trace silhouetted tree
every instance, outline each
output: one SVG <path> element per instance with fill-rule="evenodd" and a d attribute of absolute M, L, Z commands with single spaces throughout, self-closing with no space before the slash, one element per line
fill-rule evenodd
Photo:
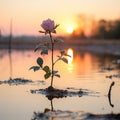
<path fill-rule="evenodd" d="M 115 26 L 113 32 L 114 32 L 114 36 L 117 40 L 118 39 L 120 38 L 120 20 L 116 20 L 118 21 L 115 21 Z"/>
<path fill-rule="evenodd" d="M 97 37 L 102 39 L 106 38 L 107 31 L 106 30 L 107 23 L 106 20 L 103 19 L 98 22 L 98 26 L 97 31 L 98 29 L 97 36 Z"/>
<path fill-rule="evenodd" d="M 102 20 L 99 21 L 97 26 L 96 29 L 97 32 L 93 34 L 94 39 L 95 38 L 106 39 L 120 39 L 120 20 L 112 21 L 107 21 L 102 19 Z"/>
<path fill-rule="evenodd" d="M 80 35 L 79 33 L 79 38 L 83 39 L 87 38 L 86 37 L 84 30 L 81 30 Z"/>

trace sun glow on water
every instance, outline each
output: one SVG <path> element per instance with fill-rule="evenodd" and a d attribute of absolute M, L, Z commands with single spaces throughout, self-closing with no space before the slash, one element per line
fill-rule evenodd
<path fill-rule="evenodd" d="M 68 64 L 71 64 L 73 61 L 73 49 L 69 48 L 67 51 L 67 54 L 71 56 L 69 57 L 68 55 Z"/>

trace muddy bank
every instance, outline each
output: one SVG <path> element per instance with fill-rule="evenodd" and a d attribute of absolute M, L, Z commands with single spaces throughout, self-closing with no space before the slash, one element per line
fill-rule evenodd
<path fill-rule="evenodd" d="M 31 80 L 24 79 L 20 78 L 15 78 L 13 79 L 9 78 L 11 79 L 7 80 L 0 81 L 0 86 L 2 84 L 15 85 L 20 85 L 23 84 L 21 85 L 32 83 L 34 82 Z"/>
<path fill-rule="evenodd" d="M 119 55 L 120 57 L 120 40 L 101 40 L 103 39 L 99 40 L 85 39 L 86 40 L 79 39 L 63 38 L 64 42 L 57 45 L 56 43 L 55 48 L 56 49 L 66 49 L 71 48 L 75 50 L 86 51 L 102 54 L 104 54 Z M 32 49 L 34 50 L 36 45 L 38 45 L 41 40 L 42 39 L 37 39 L 33 40 L 13 40 L 12 42 L 12 46 L 11 44 L 12 49 L 23 50 L 28 49 Z M 1 41 L 0 44 L 0 49 L 7 49 L 9 48 L 8 41 L 5 42 Z"/>
<path fill-rule="evenodd" d="M 87 51 L 95 53 L 104 54 L 116 55 L 120 56 L 120 45 L 103 45 L 97 44 L 99 45 L 91 44 L 90 45 L 86 45 L 74 46 L 74 49 L 77 49 L 81 51 Z"/>
<path fill-rule="evenodd" d="M 95 96 L 93 95 L 97 96 L 96 95 L 100 93 L 98 92 L 96 92 L 85 89 L 78 89 L 72 88 L 60 89 L 52 88 L 50 85 L 50 87 L 43 89 L 41 89 L 31 90 L 32 95 L 33 94 L 42 94 L 46 96 L 49 100 L 51 100 L 55 98 L 71 97 L 75 97 L 76 96 L 81 97 L 85 95 L 91 95 Z"/>
<path fill-rule="evenodd" d="M 14 79 L 4 80 L 0 80 L 0 85 L 4 84 L 13 85 L 24 85 L 28 84 L 37 85 L 46 85 L 46 81 L 44 80 L 37 80 L 35 81 L 27 79 L 21 78 L 12 78 Z"/>
<path fill-rule="evenodd" d="M 99 114 L 85 113 L 81 111 L 76 111 L 78 112 L 72 111 L 63 111 L 59 110 L 55 111 L 51 111 L 50 109 L 45 109 L 44 112 L 34 112 L 32 120 L 49 120 L 53 119 L 58 120 L 120 120 L 120 114 L 113 114 L 115 113 L 107 114 Z"/>
<path fill-rule="evenodd" d="M 97 53 L 104 54 L 119 55 L 120 55 L 120 40 L 113 39 L 111 40 L 107 39 L 109 40 L 105 39 L 74 39 L 68 38 L 66 39 L 65 40 L 65 41 L 62 47 L 65 47 L 70 48 L 68 47 L 75 49 L 73 50 L 87 51 Z"/>

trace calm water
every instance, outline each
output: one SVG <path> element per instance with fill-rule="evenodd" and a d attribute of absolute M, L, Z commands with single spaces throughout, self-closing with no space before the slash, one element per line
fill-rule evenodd
<path fill-rule="evenodd" d="M 73 50 L 73 59 L 71 58 L 68 65 L 62 62 L 58 62 L 55 67 L 59 72 L 62 78 L 54 78 L 54 87 L 62 89 L 67 89 L 65 88 L 71 87 L 75 89 L 81 89 L 79 88 L 90 90 L 88 91 L 93 91 L 93 94 L 87 95 L 80 97 L 70 97 L 58 99 L 53 99 L 53 106 L 55 110 L 60 110 L 64 111 L 68 110 L 73 111 L 80 111 L 93 113 L 98 114 L 104 114 L 113 112 L 114 113 L 120 113 L 120 93 L 119 95 L 120 87 L 120 78 L 114 78 L 110 79 L 105 77 L 107 76 L 117 74 L 119 74 L 119 70 L 117 65 L 112 63 L 112 61 L 119 58 L 114 56 L 106 55 L 99 55 L 86 52 L 83 53 L 77 50 Z M 47 88 L 50 84 L 50 80 L 46 80 L 43 84 L 38 81 L 44 80 L 43 73 L 40 71 L 34 72 L 29 70 L 30 66 L 36 65 L 36 60 L 38 56 L 41 56 L 39 52 L 34 53 L 32 50 L 16 51 L 14 50 L 11 55 L 12 64 L 10 66 L 10 58 L 7 50 L 0 50 L 0 81 L 8 80 L 10 77 L 15 78 L 22 78 L 35 81 L 34 83 L 23 85 L 16 85 L 0 84 L 0 120 L 31 120 L 33 116 L 34 111 L 39 112 L 43 112 L 45 108 L 51 108 L 51 102 L 44 95 L 38 94 L 31 94 L 30 91 L 32 89 Z M 111 107 L 107 96 L 110 85 L 112 81 L 115 81 L 115 84 L 112 90 L 111 95 L 111 101 L 114 106 L 115 107 Z M 51 64 L 50 56 L 43 56 L 45 60 L 45 64 Z M 101 69 L 106 67 L 113 67 L 116 69 L 112 71 L 101 71 Z M 55 56 L 59 54 L 59 52 L 55 50 Z"/>

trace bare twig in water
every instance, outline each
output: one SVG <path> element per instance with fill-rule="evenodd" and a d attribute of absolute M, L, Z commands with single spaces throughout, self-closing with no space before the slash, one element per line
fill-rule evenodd
<path fill-rule="evenodd" d="M 108 97 L 110 106 L 113 107 L 115 106 L 111 103 L 111 92 L 113 85 L 114 87 L 115 82 L 113 81 L 110 86 L 108 93 Z"/>

